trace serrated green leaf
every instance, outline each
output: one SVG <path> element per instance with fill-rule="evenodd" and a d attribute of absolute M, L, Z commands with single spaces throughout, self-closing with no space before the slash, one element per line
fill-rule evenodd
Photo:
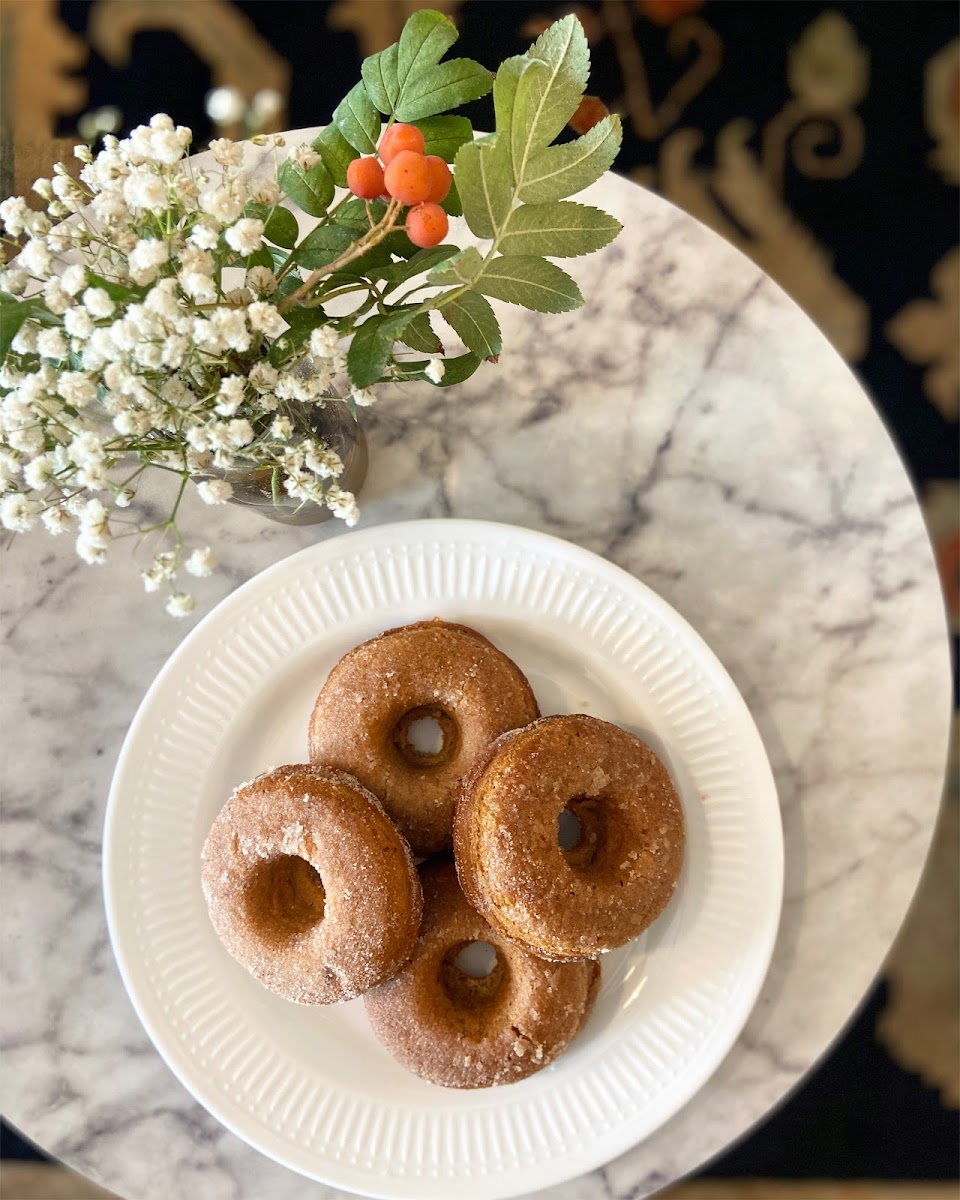
<path fill-rule="evenodd" d="M 346 172 L 350 162 L 359 156 L 359 152 L 349 144 L 334 124 L 329 124 L 312 143 L 314 150 L 319 153 L 329 173 L 337 186 L 347 187 Z"/>
<path fill-rule="evenodd" d="M 299 229 L 297 220 L 293 213 L 284 208 L 278 207 L 269 211 L 264 224 L 264 235 L 267 241 L 286 249 L 291 249 L 296 245 L 299 235 Z"/>
<path fill-rule="evenodd" d="M 511 145 L 514 105 L 519 81 L 529 62 L 526 56 L 515 56 L 505 60 L 498 69 L 493 90 L 496 132 L 498 137 L 502 139 L 505 147 L 509 150 Z M 509 158 L 512 186 L 515 178 L 513 174 L 514 166 L 511 151 Z"/>
<path fill-rule="evenodd" d="M 361 66 L 361 74 L 368 96 L 381 113 L 391 115 L 400 92 L 398 77 L 398 45 L 394 43 L 382 51 L 364 60 Z"/>
<path fill-rule="evenodd" d="M 620 146 L 622 131 L 619 116 L 613 115 L 604 119 L 586 134 L 569 143 L 550 147 L 536 154 L 529 160 L 518 194 L 523 201 L 531 203 L 543 203 L 558 200 L 578 192 L 601 177 L 615 159 Z"/>
<path fill-rule="evenodd" d="M 408 260 L 391 264 L 377 274 L 392 288 L 430 270 L 461 252 L 456 245 L 441 245 L 419 250 Z"/>
<path fill-rule="evenodd" d="M 458 39 L 458 31 L 450 19 L 437 11 L 426 9 L 413 13 L 404 25 L 398 45 L 397 76 L 401 93 L 405 92 L 407 84 L 413 82 L 437 64 L 446 52 Z"/>
<path fill-rule="evenodd" d="M 511 155 L 514 175 L 518 184 L 522 183 L 528 163 L 531 157 L 548 146 L 551 140 L 540 122 L 541 106 L 546 98 L 559 92 L 571 102 L 571 115 L 578 105 L 580 96 L 575 87 L 561 77 L 552 77 L 550 66 L 538 60 L 529 59 L 517 85 L 511 125 Z"/>
<path fill-rule="evenodd" d="M 333 112 L 333 122 L 350 145 L 362 154 L 373 154 L 376 150 L 376 142 L 380 132 L 380 114 L 368 96 L 363 82 L 359 82 L 348 93 Z"/>
<path fill-rule="evenodd" d="M 459 356 L 444 359 L 444 373 L 439 386 L 444 387 L 454 386 L 466 380 L 477 370 L 483 360 L 471 351 Z"/>
<path fill-rule="evenodd" d="M 432 327 L 427 313 L 420 313 L 414 317 L 406 327 L 399 339 L 405 345 L 418 352 L 433 354 L 442 353 L 443 347 Z"/>
<path fill-rule="evenodd" d="M 494 238 L 510 211 L 512 200 L 512 188 L 506 151 L 500 147 L 499 141 L 482 141 L 465 144 L 457 153 L 455 169 L 459 197 L 467 223 L 473 233 L 482 238 Z"/>
<path fill-rule="evenodd" d="M 547 75 L 537 74 L 533 79 L 532 109 L 527 115 L 533 119 L 536 129 L 534 144 L 548 145 L 562 132 L 578 106 L 588 81 L 590 66 L 590 52 L 583 28 L 578 18 L 572 14 L 550 25 L 527 52 L 527 57 L 543 63 L 548 69 Z"/>
<path fill-rule="evenodd" d="M 472 282 L 483 267 L 483 259 L 475 247 L 468 247 L 441 266 L 435 268 L 428 273 L 427 281 L 431 284 L 462 284 Z"/>
<path fill-rule="evenodd" d="M 550 257 L 570 257 L 590 253 L 603 247 L 613 240 L 622 228 L 621 223 L 613 217 L 599 209 L 569 201 L 522 205 L 514 211 L 508 226 L 499 243 L 499 251 L 505 255 L 534 255 Z"/>
<path fill-rule="evenodd" d="M 414 123 L 423 133 L 425 141 L 425 154 L 442 157 L 445 162 L 453 163 L 458 149 L 463 145 L 473 140 L 473 129 L 470 121 L 467 117 L 452 115 L 441 115 L 425 118 Z"/>
<path fill-rule="evenodd" d="M 545 259 L 533 256 L 496 257 L 475 280 L 474 287 L 486 295 L 540 312 L 556 313 L 573 310 L 583 304 L 583 298 L 574 280 L 559 267 Z"/>
<path fill-rule="evenodd" d="M 318 226 L 307 235 L 295 252 L 296 262 L 305 269 L 312 270 L 329 264 L 339 257 L 355 239 L 353 231 L 335 224 Z"/>
<path fill-rule="evenodd" d="M 476 291 L 468 291 L 453 296 L 449 302 L 441 305 L 443 316 L 459 336 L 470 351 L 484 359 L 493 358 L 499 355 L 502 347 L 500 328 L 493 310 L 488 301 Z"/>
<path fill-rule="evenodd" d="M 370 386 L 379 380 L 391 356 L 394 342 L 404 331 L 417 312 L 416 306 L 407 306 L 382 315 L 371 316 L 356 329 L 347 354 L 347 366 L 350 377 L 356 388 Z"/>
<path fill-rule="evenodd" d="M 463 58 L 444 62 L 408 80 L 397 104 L 396 115 L 401 121 L 412 122 L 457 107 L 486 95 L 492 89 L 493 79 L 491 73 L 473 60 Z"/>
<path fill-rule="evenodd" d="M 306 173 L 293 161 L 289 159 L 281 164 L 277 172 L 277 182 L 286 195 L 307 214 L 316 217 L 324 216 L 335 193 L 334 182 L 321 157 Z"/>

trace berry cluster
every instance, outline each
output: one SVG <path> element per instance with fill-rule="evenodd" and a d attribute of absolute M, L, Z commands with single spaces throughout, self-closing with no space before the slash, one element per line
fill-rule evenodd
<path fill-rule="evenodd" d="M 347 170 L 348 187 L 355 196 L 367 200 L 379 198 L 396 201 L 409 209 L 405 225 L 408 236 L 415 245 L 424 248 L 438 245 L 448 233 L 448 218 L 441 205 L 450 190 L 452 178 L 448 165 L 438 155 L 425 155 L 425 141 L 422 132 L 413 125 L 398 123 L 387 128 L 380 142 L 379 157 L 362 157 L 352 161 Z"/>

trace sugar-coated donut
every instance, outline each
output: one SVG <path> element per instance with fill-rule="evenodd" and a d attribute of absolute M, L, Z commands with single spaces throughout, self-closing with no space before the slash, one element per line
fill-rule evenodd
<path fill-rule="evenodd" d="M 264 985 L 288 999 L 303 1004 L 326 1004 L 352 998 L 387 980 L 407 961 L 417 940 L 423 897 L 411 853 L 375 797 L 350 775 L 311 764 L 275 768 L 237 789 L 217 816 L 202 849 L 202 886 L 215 930 L 229 953 Z"/>
<path fill-rule="evenodd" d="M 432 1083 L 455 1088 L 477 1088 L 519 1081 L 549 1064 L 583 1028 L 599 989 L 600 967 L 593 961 L 550 963 L 500 938 L 465 900 L 452 863 L 426 865 L 421 869 L 424 909 L 420 938 L 412 959 L 391 981 L 365 995 L 364 1002 L 374 1033 L 401 1064 Z M 474 978 L 461 971 L 454 961 L 465 946 L 477 941 L 489 943 L 497 952 L 497 963 L 486 978 Z"/>
<path fill-rule="evenodd" d="M 505 731 L 530 723 L 539 713 L 533 692 L 520 669 L 480 633 L 464 626 L 434 619 L 390 630 L 352 649 L 333 668 L 315 704 L 309 727 L 310 758 L 352 773 L 378 796 L 416 854 L 426 855 L 450 846 L 453 813 L 461 779 L 491 742 Z M 438 722 L 444 743 L 436 754 L 420 754 L 408 740 L 408 730 L 416 720 L 428 717 Z"/>
<path fill-rule="evenodd" d="M 681 868 L 684 844 L 684 821 L 679 798 L 665 766 L 644 742 L 619 727 L 583 714 L 545 717 L 520 730 L 505 734 L 489 747 L 464 782 L 454 821 L 454 849 L 460 881 L 466 896 L 500 935 L 546 958 L 562 960 L 596 956 L 636 937 L 660 914 L 674 892 Z M 579 821 L 579 841 L 566 850 L 558 842 L 558 821 L 565 808 Z"/>

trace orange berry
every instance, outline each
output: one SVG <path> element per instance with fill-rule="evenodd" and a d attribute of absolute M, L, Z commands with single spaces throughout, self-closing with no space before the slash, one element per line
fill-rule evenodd
<path fill-rule="evenodd" d="M 384 173 L 384 179 L 387 191 L 403 205 L 410 206 L 418 204 L 426 199 L 431 189 L 431 177 L 430 170 L 423 155 L 410 150 L 401 150 L 390 162 Z"/>
<path fill-rule="evenodd" d="M 448 231 L 449 224 L 447 214 L 437 203 L 428 201 L 417 205 L 408 212 L 406 223 L 406 232 L 411 241 L 419 247 L 424 248 L 435 246 L 442 242 Z"/>
<path fill-rule="evenodd" d="M 390 127 L 383 135 L 379 149 L 381 161 L 386 166 L 401 152 L 407 150 L 423 155 L 425 151 L 425 139 L 421 131 L 414 126 L 402 123 L 398 123 Z"/>
<path fill-rule="evenodd" d="M 357 197 L 369 200 L 379 197 L 384 189 L 384 173 L 380 163 L 373 157 L 361 157 L 351 161 L 347 168 L 347 183 L 350 190 Z"/>
<path fill-rule="evenodd" d="M 439 203 L 443 201 L 449 192 L 452 180 L 452 176 L 448 166 L 441 157 L 434 155 L 426 155 L 425 160 L 430 172 L 431 187 L 426 199 L 431 202 Z"/>
<path fill-rule="evenodd" d="M 579 134 L 585 134 L 603 119 L 609 115 L 609 109 L 597 96 L 585 95 L 573 116 L 570 118 L 569 125 Z"/>

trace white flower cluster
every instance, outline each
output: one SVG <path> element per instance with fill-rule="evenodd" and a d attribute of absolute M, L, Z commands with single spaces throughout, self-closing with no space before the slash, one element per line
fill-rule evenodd
<path fill-rule="evenodd" d="M 196 481 L 200 499 L 215 506 L 233 495 L 225 473 L 270 466 L 279 495 L 324 506 L 351 525 L 358 519 L 356 501 L 336 484 L 344 465 L 314 434 L 304 414 L 349 390 L 341 337 L 332 325 L 320 325 L 305 339 L 295 334 L 280 309 L 284 278 L 298 271 L 290 255 L 265 241 L 271 210 L 284 199 L 276 182 L 244 178 L 242 146 L 221 138 L 210 146 L 217 168 L 203 174 L 186 158 L 192 133 L 162 114 L 121 140 L 109 135 L 95 158 L 85 145 L 74 150 L 82 165 L 76 180 L 61 163 L 33 187 L 46 209 L 38 213 L 18 196 L 0 203 L 5 240 L 23 239 L 13 264 L 0 270 L 0 300 L 17 328 L 0 367 L 0 524 L 21 533 L 42 525 L 50 534 L 73 533 L 78 555 L 89 564 L 103 563 L 118 533 L 139 533 L 152 543 L 152 560 L 140 573 L 147 592 L 164 591 L 172 615 L 187 615 L 194 607 L 193 597 L 176 586 L 179 568 L 198 578 L 208 575 L 217 561 L 210 547 L 185 552 L 177 524 L 178 503 L 166 521 L 143 528 L 126 515 L 145 470 L 156 466 Z M 350 393 L 354 405 L 369 404 L 374 394 L 367 388 Z M 317 157 L 308 146 L 295 152 L 300 163 Z"/>

